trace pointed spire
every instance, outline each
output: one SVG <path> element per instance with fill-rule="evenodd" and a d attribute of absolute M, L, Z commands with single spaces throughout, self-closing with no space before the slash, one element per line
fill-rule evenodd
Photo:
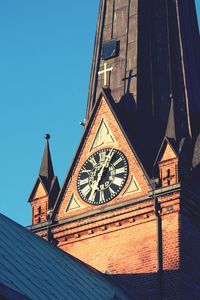
<path fill-rule="evenodd" d="M 171 100 L 169 113 L 168 120 L 166 130 L 165 136 L 171 139 L 174 139 L 176 142 L 176 132 L 175 125 L 174 108 L 174 102 L 172 94 L 170 94 L 170 102 Z"/>
<path fill-rule="evenodd" d="M 40 176 L 44 178 L 50 183 L 54 176 L 53 166 L 52 163 L 50 151 L 49 144 L 50 135 L 48 134 L 45 135 L 46 143 L 45 148 L 43 156 L 39 173 Z"/>

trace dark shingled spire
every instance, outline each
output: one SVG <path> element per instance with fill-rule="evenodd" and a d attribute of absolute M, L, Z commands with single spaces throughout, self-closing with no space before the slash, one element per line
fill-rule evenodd
<path fill-rule="evenodd" d="M 50 135 L 48 134 L 45 135 L 46 143 L 45 148 L 42 160 L 40 169 L 39 174 L 41 177 L 45 177 L 47 181 L 51 181 L 53 179 L 54 175 L 53 167 L 51 157 L 50 151 L 49 144 Z"/>
<path fill-rule="evenodd" d="M 107 73 L 107 85 L 115 102 L 115 109 L 118 113 L 118 118 L 148 173 L 151 175 L 153 163 L 166 134 L 170 140 L 175 139 L 178 147 L 183 144 L 183 140 L 192 138 L 193 144 L 198 133 L 197 125 L 200 118 L 200 103 L 199 99 L 200 91 L 199 79 L 200 75 L 199 53 L 200 53 L 199 33 L 194 0 L 161 1 L 131 0 L 116 1 L 110 0 L 100 0 L 100 4 L 91 74 L 86 115 L 86 123 L 88 123 L 102 88 L 104 84 L 104 78 L 100 74 L 106 62 L 108 68 L 112 68 L 112 72 Z M 171 104 L 170 94 L 173 94 L 173 103 Z M 148 155 L 145 154 L 148 148 Z"/>
<path fill-rule="evenodd" d="M 172 94 L 170 96 L 170 101 L 171 101 L 169 113 L 167 125 L 166 130 L 165 136 L 171 139 L 174 139 L 176 142 L 176 132 L 175 125 L 174 108 L 174 102 Z"/>

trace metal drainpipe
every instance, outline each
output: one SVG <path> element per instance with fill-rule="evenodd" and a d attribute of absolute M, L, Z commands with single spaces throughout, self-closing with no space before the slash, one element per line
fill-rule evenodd
<path fill-rule="evenodd" d="M 164 299 L 163 298 L 163 263 L 162 238 L 162 227 L 161 210 L 160 203 L 159 203 L 157 198 L 155 196 L 154 199 L 154 211 L 156 216 L 157 224 L 157 267 L 158 282 L 159 288 L 159 296 L 160 300 Z"/>

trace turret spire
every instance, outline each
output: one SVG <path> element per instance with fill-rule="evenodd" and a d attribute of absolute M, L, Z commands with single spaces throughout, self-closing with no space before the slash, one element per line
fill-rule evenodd
<path fill-rule="evenodd" d="M 60 190 L 58 179 L 54 174 L 53 166 L 51 156 L 49 144 L 50 134 L 45 134 L 46 143 L 41 164 L 38 177 L 36 181 L 28 201 L 32 204 L 32 223 L 35 224 L 48 221 L 51 216 L 51 211 L 53 208 L 55 202 Z"/>
<path fill-rule="evenodd" d="M 166 130 L 165 136 L 171 139 L 174 139 L 176 142 L 176 132 L 175 125 L 174 108 L 174 103 L 173 98 L 171 93 L 170 97 L 170 101 L 171 101 L 169 113 L 167 125 Z"/>
<path fill-rule="evenodd" d="M 46 178 L 46 180 L 50 182 L 54 176 L 54 172 L 52 162 L 50 151 L 49 144 L 50 135 L 48 134 L 45 135 L 46 143 L 43 156 L 39 173 L 40 176 Z"/>

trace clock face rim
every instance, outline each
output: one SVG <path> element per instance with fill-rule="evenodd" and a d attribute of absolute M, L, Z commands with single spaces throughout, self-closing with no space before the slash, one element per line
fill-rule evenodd
<path fill-rule="evenodd" d="M 120 150 L 115 148 L 107 147 L 98 150 L 91 154 L 85 161 L 82 165 L 78 173 L 76 184 L 78 193 L 82 200 L 88 204 L 93 205 L 102 205 L 113 200 L 113 199 L 117 197 L 124 187 L 127 181 L 129 173 L 129 167 L 128 160 L 124 153 Z M 110 168 L 113 169 L 113 165 L 115 162 L 115 160 L 112 164 L 112 160 L 116 153 L 117 153 L 119 157 L 121 157 L 120 163 L 121 161 L 123 164 L 124 171 L 122 175 L 122 177 L 120 177 L 121 183 L 116 189 L 115 187 L 114 193 L 109 197 L 103 198 L 105 199 L 97 201 L 96 203 L 94 199 L 88 199 L 89 197 L 83 195 L 82 190 L 80 183 L 81 179 L 81 174 L 85 171 L 81 171 L 86 168 L 85 167 L 90 161 L 94 156 L 99 155 L 100 152 L 106 152 L 106 157 L 110 155 L 110 153 L 112 157 L 109 163 L 109 170 L 110 172 Z M 113 184 L 114 179 L 109 181 L 109 183 L 107 182 L 108 186 L 104 189 L 100 190 L 104 192 L 105 190 L 108 192 L 109 187 L 113 185 L 114 183 Z M 88 178 L 90 178 L 90 174 L 100 163 L 101 162 L 96 162 L 97 164 L 92 168 L 88 170 Z M 116 166 L 115 170 L 115 174 L 118 168 Z M 116 173 L 114 177 L 118 178 Z M 98 190 L 99 194 L 101 193 L 99 188 Z M 92 186 L 88 183 L 87 185 L 91 187 Z M 96 171 L 95 173 L 100 173 Z M 120 174 L 117 175 L 120 176 Z M 109 178 L 111 177 L 110 175 Z"/>

